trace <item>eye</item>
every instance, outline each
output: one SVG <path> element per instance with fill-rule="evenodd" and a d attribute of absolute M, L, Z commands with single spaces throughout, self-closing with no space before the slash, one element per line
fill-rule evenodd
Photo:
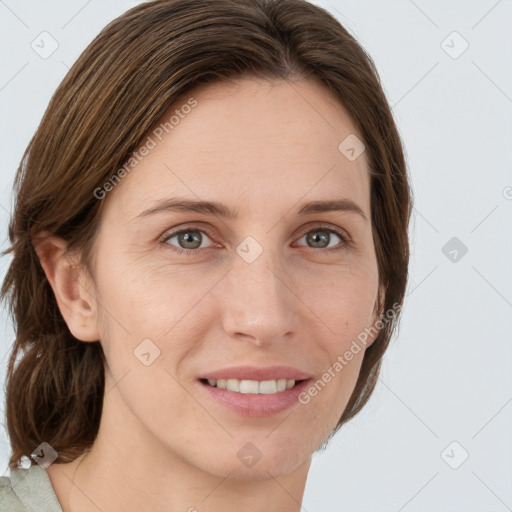
<path fill-rule="evenodd" d="M 201 229 L 192 227 L 185 228 L 167 234 L 162 238 L 161 242 L 174 252 L 191 256 L 198 255 L 200 249 L 210 249 L 214 247 L 205 245 L 205 239 L 211 239 L 207 232 Z M 319 226 L 304 232 L 300 240 L 305 238 L 307 246 L 314 250 L 320 250 L 329 249 L 334 251 L 348 248 L 351 244 L 350 237 L 343 230 L 325 226 Z M 336 238 L 339 238 L 340 242 L 336 242 Z"/>
<path fill-rule="evenodd" d="M 197 253 L 199 249 L 205 248 L 203 244 L 204 238 L 210 238 L 205 231 L 197 228 L 187 228 L 173 232 L 165 236 L 162 242 L 168 245 L 173 245 L 169 243 L 174 239 L 176 239 L 175 243 L 179 246 L 176 248 L 171 247 L 172 250 L 178 253 L 192 254 Z"/>
<path fill-rule="evenodd" d="M 306 243 L 313 249 L 326 249 L 338 245 L 334 250 L 343 249 L 350 245 L 350 240 L 348 235 L 341 230 L 323 226 L 319 226 L 304 233 L 301 239 L 305 237 L 306 239 Z M 336 240 L 334 238 L 334 244 L 330 244 L 333 242 L 333 235 L 340 239 L 341 243 L 336 244 Z"/>

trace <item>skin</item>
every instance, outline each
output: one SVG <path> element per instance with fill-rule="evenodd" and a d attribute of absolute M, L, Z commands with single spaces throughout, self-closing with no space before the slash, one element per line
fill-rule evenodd
<path fill-rule="evenodd" d="M 106 197 L 95 251 L 94 279 L 63 251 L 66 243 L 55 236 L 37 245 L 37 251 L 71 333 L 83 342 L 100 340 L 107 359 L 103 412 L 98 436 L 91 450 L 71 463 L 50 465 L 47 471 L 64 512 L 145 510 L 162 511 L 299 511 L 312 455 L 336 425 L 354 388 L 364 353 L 362 349 L 310 402 L 265 418 L 245 418 L 208 398 L 197 379 L 206 372 L 236 365 L 268 366 L 282 363 L 308 372 L 316 382 L 350 346 L 358 334 L 377 320 L 376 303 L 379 292 L 377 263 L 372 235 L 369 179 L 366 154 L 350 162 L 337 148 L 349 133 L 362 138 L 344 107 L 328 90 L 313 81 L 271 82 L 246 78 L 232 83 L 201 86 L 173 105 L 170 114 L 192 95 L 199 103 Z M 239 219 L 225 219 L 214 215 L 165 211 L 138 220 L 134 218 L 158 199 L 172 197 L 217 201 L 239 211 Z M 368 220 L 351 211 L 332 211 L 300 216 L 296 213 L 303 202 L 343 198 L 356 202 Z M 187 226 L 203 242 L 192 256 L 171 251 L 182 247 L 177 236 L 162 242 L 162 237 Z M 248 235 L 254 238 L 264 251 L 254 262 L 248 264 L 235 250 Z M 134 354 L 134 349 L 148 337 L 160 349 L 160 355 L 147 367 Z M 261 452 L 261 459 L 250 468 L 241 463 L 236 453 L 250 441 Z M 335 233 L 327 232 L 326 244 L 314 246 L 305 233 L 321 235 L 325 227 L 344 230 L 353 242 L 347 246 Z"/>

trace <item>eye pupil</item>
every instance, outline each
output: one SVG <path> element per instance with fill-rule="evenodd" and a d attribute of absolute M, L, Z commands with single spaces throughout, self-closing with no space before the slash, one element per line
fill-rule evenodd
<path fill-rule="evenodd" d="M 178 240 L 181 245 L 186 244 L 183 248 L 190 249 L 195 249 L 201 246 L 201 241 L 197 231 L 189 231 L 191 230 L 180 233 L 178 236 Z M 186 245 L 192 242 L 192 247 Z M 191 235 L 191 233 L 196 233 L 195 235 Z"/>
<path fill-rule="evenodd" d="M 312 243 L 315 247 L 319 247 L 317 245 L 320 241 L 320 248 L 328 246 L 329 242 L 330 235 L 329 231 L 325 230 L 317 229 L 309 233 L 307 237 L 308 243 Z M 326 245 L 322 245 L 324 241 Z M 320 235 L 317 234 L 320 233 Z"/>

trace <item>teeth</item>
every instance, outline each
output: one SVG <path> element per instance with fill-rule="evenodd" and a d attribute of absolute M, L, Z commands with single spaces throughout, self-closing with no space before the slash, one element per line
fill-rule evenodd
<path fill-rule="evenodd" d="M 240 392 L 240 381 L 235 379 L 228 379 L 226 382 L 226 389 L 230 391 Z"/>
<path fill-rule="evenodd" d="M 273 394 L 284 391 L 293 387 L 296 381 L 292 379 L 282 379 L 262 381 L 230 379 L 220 379 L 218 380 L 208 379 L 208 383 L 210 386 L 235 392 L 239 392 L 245 394 Z"/>
<path fill-rule="evenodd" d="M 243 381 L 239 381 L 240 388 L 239 389 L 240 393 L 249 394 L 258 394 L 259 392 L 259 383 L 258 381 L 246 380 L 241 380 Z"/>
<path fill-rule="evenodd" d="M 266 381 L 260 382 L 259 387 L 259 393 L 262 394 L 272 394 L 277 392 L 277 384 L 276 380 L 268 380 L 270 381 Z"/>

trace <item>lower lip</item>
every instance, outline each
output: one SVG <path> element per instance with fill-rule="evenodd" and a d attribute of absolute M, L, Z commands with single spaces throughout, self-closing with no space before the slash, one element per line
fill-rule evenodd
<path fill-rule="evenodd" d="M 292 388 L 272 394 L 246 394 L 213 387 L 200 381 L 198 382 L 210 398 L 226 406 L 226 407 L 239 414 L 248 417 L 268 417 L 283 411 L 298 403 L 298 396 L 309 385 L 309 378 L 297 384 Z"/>

